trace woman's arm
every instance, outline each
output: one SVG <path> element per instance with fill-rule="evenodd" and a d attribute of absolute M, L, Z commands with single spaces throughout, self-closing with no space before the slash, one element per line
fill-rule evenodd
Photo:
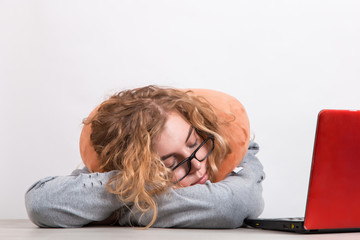
<path fill-rule="evenodd" d="M 261 183 L 264 178 L 263 167 L 255 155 L 259 149 L 257 143 L 251 143 L 248 151 L 240 166 L 244 168 L 237 174 L 232 174 L 222 181 L 215 183 L 208 181 L 202 185 L 196 185 L 175 190 L 169 190 L 168 192 L 157 197 L 158 211 L 158 218 L 152 227 L 168 227 L 191 228 L 234 228 L 242 226 L 244 219 L 248 217 L 256 217 L 260 215 L 263 210 L 264 204 L 262 196 L 262 187 Z M 150 212 L 144 215 L 140 224 L 145 226 L 152 219 L 152 213 Z M 122 218 L 124 222 L 119 224 L 126 224 L 127 218 Z M 139 215 L 136 216 L 132 215 L 133 220 L 138 219 Z"/>
<path fill-rule="evenodd" d="M 158 217 L 153 227 L 177 227 L 200 228 L 232 228 L 241 226 L 244 218 L 258 216 L 262 211 L 263 207 L 262 190 L 261 182 L 264 177 L 261 164 L 255 156 L 259 146 L 255 144 L 250 144 L 248 153 L 240 165 L 245 168 L 238 174 L 232 174 L 222 181 L 217 183 L 208 183 L 175 190 L 171 189 L 166 193 L 156 197 L 158 208 Z M 25 200 L 27 211 L 30 219 L 37 225 L 41 227 L 80 227 L 93 222 L 108 220 L 111 215 L 125 205 L 115 196 L 106 190 L 106 184 L 116 171 L 104 173 L 91 173 L 85 168 L 73 172 L 71 176 L 53 177 L 45 178 L 34 184 L 26 193 Z M 126 208 L 120 216 L 119 225 L 129 225 L 129 219 L 135 225 L 146 225 L 152 218 L 151 212 L 145 214 L 140 224 L 138 220 L 141 214 L 133 214 Z"/>
<path fill-rule="evenodd" d="M 114 171 L 103 173 L 91 173 L 85 168 L 80 170 L 75 170 L 70 176 L 50 177 L 43 179 L 32 185 L 25 195 L 25 203 L 29 218 L 32 222 L 41 227 L 80 227 L 95 221 L 101 221 L 107 218 L 115 211 L 123 206 L 122 202 L 114 194 L 110 194 L 106 189 L 106 185 L 109 179 L 117 173 Z"/>

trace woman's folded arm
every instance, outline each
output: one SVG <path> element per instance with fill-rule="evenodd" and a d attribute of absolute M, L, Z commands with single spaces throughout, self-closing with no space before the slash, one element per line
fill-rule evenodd
<path fill-rule="evenodd" d="M 152 227 L 210 228 L 232 228 L 239 227 L 243 224 L 243 220 L 248 217 L 255 217 L 261 214 L 264 206 L 261 183 L 264 178 L 263 167 L 255 155 L 259 145 L 252 143 L 244 159 L 239 166 L 244 168 L 239 172 L 230 174 L 226 179 L 217 183 L 206 182 L 206 183 L 178 189 L 169 189 L 166 193 L 155 196 L 158 207 L 158 215 L 157 219 Z M 37 225 L 41 227 L 80 227 L 95 222 L 102 222 L 115 216 L 119 216 L 118 223 L 122 225 L 136 225 L 145 226 L 152 220 L 153 212 L 146 212 L 141 219 L 141 213 L 136 213 L 135 209 L 125 207 L 116 195 L 110 193 L 106 190 L 106 185 L 110 178 L 119 172 L 115 171 L 103 173 L 91 173 L 85 168 L 80 170 L 75 170 L 72 175 L 66 176 L 45 178 L 34 184 L 27 192 L 25 196 L 25 202 L 29 218 Z M 112 214 L 123 208 L 120 215 Z"/>
<path fill-rule="evenodd" d="M 116 195 L 109 193 L 105 187 L 110 178 L 116 174 L 116 171 L 104 173 L 91 173 L 85 168 L 80 170 L 75 170 L 71 175 L 67 176 L 51 177 L 45 178 L 32 185 L 25 195 L 25 203 L 28 215 L 32 222 L 41 227 L 80 227 L 95 221 L 101 221 L 107 218 L 115 211 L 123 206 L 123 203 L 118 199 Z"/>
<path fill-rule="evenodd" d="M 242 226 L 244 219 L 250 217 L 257 217 L 262 213 L 264 206 L 264 202 L 262 196 L 262 181 L 264 177 L 263 167 L 255 155 L 259 149 L 257 143 L 252 143 L 249 148 L 248 152 L 239 166 L 244 168 L 238 173 L 232 173 L 224 180 L 217 183 L 212 183 L 209 181 L 202 185 L 201 184 L 175 190 L 171 189 L 167 193 L 157 196 L 158 211 L 158 215 L 157 219 L 152 227 L 168 227 L 191 228 L 234 228 Z M 149 212 L 144 215 L 139 224 L 145 226 L 152 218 L 152 212 Z M 139 214 L 129 216 L 134 220 L 139 218 Z M 126 225 L 127 218 L 122 218 L 121 225 Z"/>

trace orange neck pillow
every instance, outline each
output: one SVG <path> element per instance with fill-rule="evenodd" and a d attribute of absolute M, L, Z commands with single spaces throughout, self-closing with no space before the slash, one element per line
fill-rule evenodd
<path fill-rule="evenodd" d="M 229 121 L 230 123 L 223 126 L 221 130 L 222 136 L 229 141 L 232 151 L 221 163 L 217 177 L 217 181 L 223 180 L 242 160 L 245 156 L 249 143 L 249 135 L 250 133 L 248 116 L 242 104 L 235 98 L 227 94 L 213 90 L 203 89 L 184 89 L 184 91 L 191 90 L 193 94 L 203 97 L 212 105 L 220 121 Z M 101 172 L 100 165 L 97 154 L 91 144 L 90 138 L 91 132 L 91 125 L 84 125 L 80 137 L 80 152 L 82 160 L 91 172 Z M 96 114 L 98 107 L 97 107 L 90 113 L 89 118 Z"/>

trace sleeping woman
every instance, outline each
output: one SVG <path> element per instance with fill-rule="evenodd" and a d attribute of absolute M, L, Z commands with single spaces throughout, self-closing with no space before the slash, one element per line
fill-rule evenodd
<path fill-rule="evenodd" d="M 31 221 L 41 227 L 80 227 L 92 224 L 102 224 L 126 226 L 195 228 L 234 228 L 242 226 L 244 218 L 259 216 L 263 209 L 262 187 L 261 183 L 264 178 L 263 167 L 255 155 L 259 149 L 258 145 L 250 140 L 248 118 L 242 105 L 233 97 L 216 91 L 195 89 L 191 90 L 182 90 L 152 86 L 121 91 L 99 105 L 84 121 L 84 125 L 80 140 L 80 151 L 85 167 L 74 171 L 70 175 L 45 178 L 32 185 L 25 195 L 26 208 Z"/>

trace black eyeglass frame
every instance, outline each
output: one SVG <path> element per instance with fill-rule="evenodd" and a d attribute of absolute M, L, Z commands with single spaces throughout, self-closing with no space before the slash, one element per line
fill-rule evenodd
<path fill-rule="evenodd" d="M 194 151 L 190 156 L 186 158 L 171 169 L 173 171 L 177 168 L 183 164 L 187 162 L 188 166 L 188 169 L 185 175 L 174 183 L 175 184 L 176 184 L 181 181 L 190 173 L 191 169 L 191 160 L 195 159 L 200 162 L 204 161 L 212 152 L 214 150 L 215 144 L 215 137 L 211 134 L 204 132 L 206 134 L 209 136 L 194 150 Z M 209 140 L 211 140 L 213 144 L 212 143 L 212 147 L 205 157 L 201 159 L 196 158 L 196 154 L 200 148 L 204 146 Z M 203 132 L 203 131 L 197 129 L 195 130 L 199 131 Z"/>

